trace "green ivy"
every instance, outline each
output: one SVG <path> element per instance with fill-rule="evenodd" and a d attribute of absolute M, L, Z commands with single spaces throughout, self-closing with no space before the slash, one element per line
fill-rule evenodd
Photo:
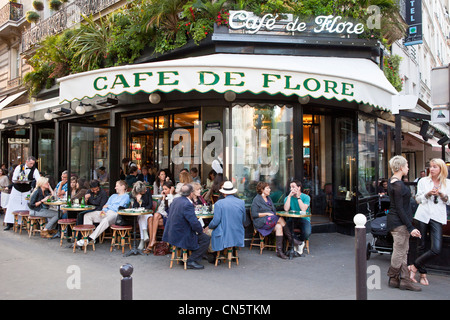
<path fill-rule="evenodd" d="M 308 18 L 319 15 L 340 15 L 362 21 L 367 18 L 366 8 L 373 4 L 380 6 L 383 17 L 388 17 L 398 9 L 394 0 L 308 0 L 304 1 L 292 0 L 219 0 L 215 1 L 207 0 L 137 0 L 130 2 L 123 8 L 95 21 L 90 17 L 86 17 L 78 30 L 67 30 L 60 35 L 49 37 L 41 43 L 40 47 L 29 61 L 34 70 L 23 79 L 31 94 L 36 94 L 41 89 L 53 83 L 56 78 L 79 72 L 133 63 L 140 57 L 146 48 L 152 48 L 155 53 L 161 54 L 185 46 L 190 40 L 198 44 L 213 32 L 215 23 L 221 26 L 228 25 L 229 10 L 244 10 L 251 11 L 258 15 L 269 13 L 276 14 L 290 13 L 296 16 Z M 367 30 L 361 37 L 381 40 L 385 30 Z M 397 83 L 397 76 L 392 74 L 388 76 Z"/>
<path fill-rule="evenodd" d="M 393 55 L 389 56 L 385 56 L 384 59 L 384 66 L 383 70 L 385 75 L 388 80 L 398 92 L 402 91 L 403 85 L 403 81 L 399 73 L 399 71 L 400 63 L 402 59 L 403 58 L 398 55 Z"/>

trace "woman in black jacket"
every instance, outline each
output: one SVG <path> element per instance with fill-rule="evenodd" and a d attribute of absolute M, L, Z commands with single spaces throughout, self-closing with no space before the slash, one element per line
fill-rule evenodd
<path fill-rule="evenodd" d="M 391 258 L 391 265 L 388 271 L 389 281 L 389 286 L 399 288 L 405 290 L 420 291 L 421 289 L 413 284 L 409 276 L 409 272 L 407 264 L 407 257 L 409 246 L 409 240 L 410 236 L 421 238 L 420 232 L 412 225 L 413 215 L 410 203 L 411 195 L 410 189 L 402 182 L 402 177 L 407 174 L 409 170 L 407 160 L 401 156 L 394 156 L 389 162 L 393 174 L 388 184 L 388 192 L 390 199 L 390 205 L 389 212 L 387 216 L 387 229 L 391 232 L 394 241 L 393 246 L 393 250 Z"/>
<path fill-rule="evenodd" d="M 49 218 L 44 228 L 41 232 L 41 237 L 47 238 L 51 238 L 53 236 L 48 232 L 55 226 L 58 219 L 58 211 L 49 210 L 49 208 L 46 204 L 47 200 L 51 197 L 49 182 L 49 178 L 41 177 L 36 181 L 36 187 L 30 197 L 29 203 L 28 205 L 30 209 L 30 216 L 36 216 Z"/>

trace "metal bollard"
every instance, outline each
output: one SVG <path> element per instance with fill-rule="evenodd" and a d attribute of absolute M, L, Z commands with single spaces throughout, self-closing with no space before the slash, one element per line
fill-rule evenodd
<path fill-rule="evenodd" d="M 356 300 L 367 300 L 367 272 L 366 249 L 366 230 L 365 225 L 367 221 L 366 216 L 362 214 L 358 214 L 354 216 L 355 230 L 355 260 L 356 282 Z"/>
<path fill-rule="evenodd" d="M 132 300 L 132 279 L 131 275 L 133 272 L 133 266 L 130 264 L 126 264 L 122 266 L 121 265 L 120 272 L 122 276 L 121 283 L 121 300 Z"/>

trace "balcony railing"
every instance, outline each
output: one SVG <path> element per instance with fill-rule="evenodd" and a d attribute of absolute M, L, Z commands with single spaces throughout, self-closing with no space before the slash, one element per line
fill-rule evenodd
<path fill-rule="evenodd" d="M 50 17 L 38 23 L 32 28 L 25 32 L 22 37 L 22 52 L 26 51 L 43 40 L 48 36 L 54 35 L 74 26 L 82 20 L 81 15 L 82 14 L 89 16 L 100 12 L 105 9 L 123 0 L 75 0 L 75 1 L 64 6 Z"/>
<path fill-rule="evenodd" d="M 23 5 L 18 3 L 16 3 L 10 2 L 0 9 L 0 26 L 2 26 L 9 21 L 16 21 L 20 20 L 23 16 Z"/>

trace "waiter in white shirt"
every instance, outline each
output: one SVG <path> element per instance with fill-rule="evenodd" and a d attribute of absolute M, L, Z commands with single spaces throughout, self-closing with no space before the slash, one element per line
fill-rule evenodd
<path fill-rule="evenodd" d="M 213 160 L 212 165 L 212 169 L 218 174 L 222 174 L 223 172 L 223 152 L 221 151 L 218 156 L 217 159 Z"/>
<path fill-rule="evenodd" d="M 32 189 L 35 185 L 35 183 L 40 176 L 40 174 L 38 170 L 35 166 L 36 159 L 32 156 L 29 156 L 24 164 L 18 165 L 15 169 L 12 177 L 13 187 L 11 191 L 7 208 L 4 221 L 7 225 L 4 230 L 10 230 L 13 226 L 14 220 L 14 216 L 12 213 L 19 210 L 29 210 L 28 206 L 28 202 L 26 198 L 32 191 Z M 21 224 L 21 218 L 19 217 L 18 223 Z M 22 179 L 22 181 L 18 182 Z"/>

